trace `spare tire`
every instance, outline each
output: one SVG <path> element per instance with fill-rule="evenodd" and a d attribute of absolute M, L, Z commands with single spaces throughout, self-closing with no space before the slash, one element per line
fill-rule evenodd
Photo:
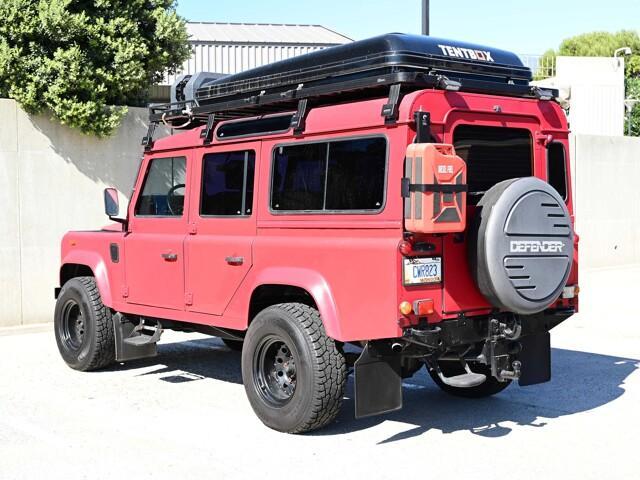
<path fill-rule="evenodd" d="M 478 288 L 489 302 L 497 308 L 521 314 L 532 314 L 542 311 L 558 299 L 567 281 L 573 261 L 573 230 L 567 206 L 556 190 L 546 182 L 534 177 L 526 177 L 500 182 L 487 191 L 478 204 L 470 229 L 469 248 L 469 263 Z"/>

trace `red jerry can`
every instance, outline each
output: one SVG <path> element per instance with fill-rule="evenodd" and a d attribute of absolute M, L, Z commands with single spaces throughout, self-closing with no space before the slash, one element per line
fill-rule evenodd
<path fill-rule="evenodd" d="M 422 143 L 408 145 L 406 154 L 405 175 L 402 184 L 402 193 L 405 198 L 404 214 L 406 231 L 420 233 L 451 233 L 464 231 L 466 226 L 466 216 L 467 176 L 466 163 L 456 154 L 453 146 L 449 144 Z"/>

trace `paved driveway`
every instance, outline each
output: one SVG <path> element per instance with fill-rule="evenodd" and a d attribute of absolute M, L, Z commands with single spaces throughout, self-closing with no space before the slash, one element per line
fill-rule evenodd
<path fill-rule="evenodd" d="M 345 477 L 374 479 L 393 478 L 488 478 L 639 479 L 640 387 L 640 309 L 636 302 L 640 289 L 640 268 L 584 273 L 581 292 L 583 312 L 553 331 L 553 381 L 543 385 L 524 388 L 513 386 L 492 399 L 470 400 L 452 398 L 439 391 L 423 371 L 405 383 L 403 410 L 392 415 L 357 421 L 353 419 L 353 389 L 350 381 L 342 414 L 330 428 L 302 436 L 283 435 L 265 428 L 252 413 L 242 388 L 238 354 L 227 349 L 217 338 L 166 332 L 157 358 L 131 363 L 100 372 L 80 373 L 68 369 L 59 357 L 49 325 L 32 334 L 13 330 L 0 331 L 0 480 L 23 479 L 253 478 L 321 479 Z"/>

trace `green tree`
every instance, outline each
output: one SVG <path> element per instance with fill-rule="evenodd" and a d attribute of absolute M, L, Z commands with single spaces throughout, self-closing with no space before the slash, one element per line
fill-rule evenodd
<path fill-rule="evenodd" d="M 563 40 L 557 53 L 560 56 L 583 56 L 612 57 L 616 49 L 629 46 L 632 50 L 632 55 L 626 59 L 625 72 L 627 78 L 640 75 L 640 37 L 636 31 L 622 30 L 614 33 L 604 32 L 595 32 L 583 34 Z"/>
<path fill-rule="evenodd" d="M 126 105 L 139 104 L 152 84 L 158 82 L 166 71 L 173 72 L 190 54 L 185 23 L 176 13 L 174 0 L 0 0 L 0 97 L 14 98 L 29 113 L 37 114 L 49 111 L 62 123 L 87 133 L 103 136 L 111 134 L 126 113 Z"/>
<path fill-rule="evenodd" d="M 640 99 L 640 37 L 637 31 L 623 30 L 614 33 L 604 32 L 592 32 L 579 35 L 563 40 L 558 50 L 549 50 L 541 57 L 540 65 L 547 64 L 552 61 L 555 66 L 555 56 L 589 56 L 612 57 L 618 48 L 631 47 L 632 55 L 625 58 L 625 71 L 626 93 L 627 98 Z M 631 130 L 633 136 L 640 136 L 640 104 L 636 104 L 632 112 L 631 121 L 632 125 Z"/>
<path fill-rule="evenodd" d="M 640 77 L 627 78 L 626 94 L 627 98 L 639 100 L 639 103 L 635 104 L 631 112 L 631 136 L 640 136 L 640 81 Z M 628 117 L 625 117 L 625 134 L 628 130 L 629 126 L 629 121 Z"/>

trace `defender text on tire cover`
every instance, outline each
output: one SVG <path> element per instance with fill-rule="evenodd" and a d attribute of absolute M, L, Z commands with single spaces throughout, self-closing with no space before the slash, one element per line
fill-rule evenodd
<path fill-rule="evenodd" d="M 491 304 L 499 308 L 522 314 L 532 314 L 544 310 L 558 298 L 568 278 L 573 260 L 573 232 L 570 216 L 565 203 L 556 190 L 547 183 L 534 177 L 507 180 L 494 185 L 479 202 L 470 244 L 470 262 L 479 289 Z"/>

